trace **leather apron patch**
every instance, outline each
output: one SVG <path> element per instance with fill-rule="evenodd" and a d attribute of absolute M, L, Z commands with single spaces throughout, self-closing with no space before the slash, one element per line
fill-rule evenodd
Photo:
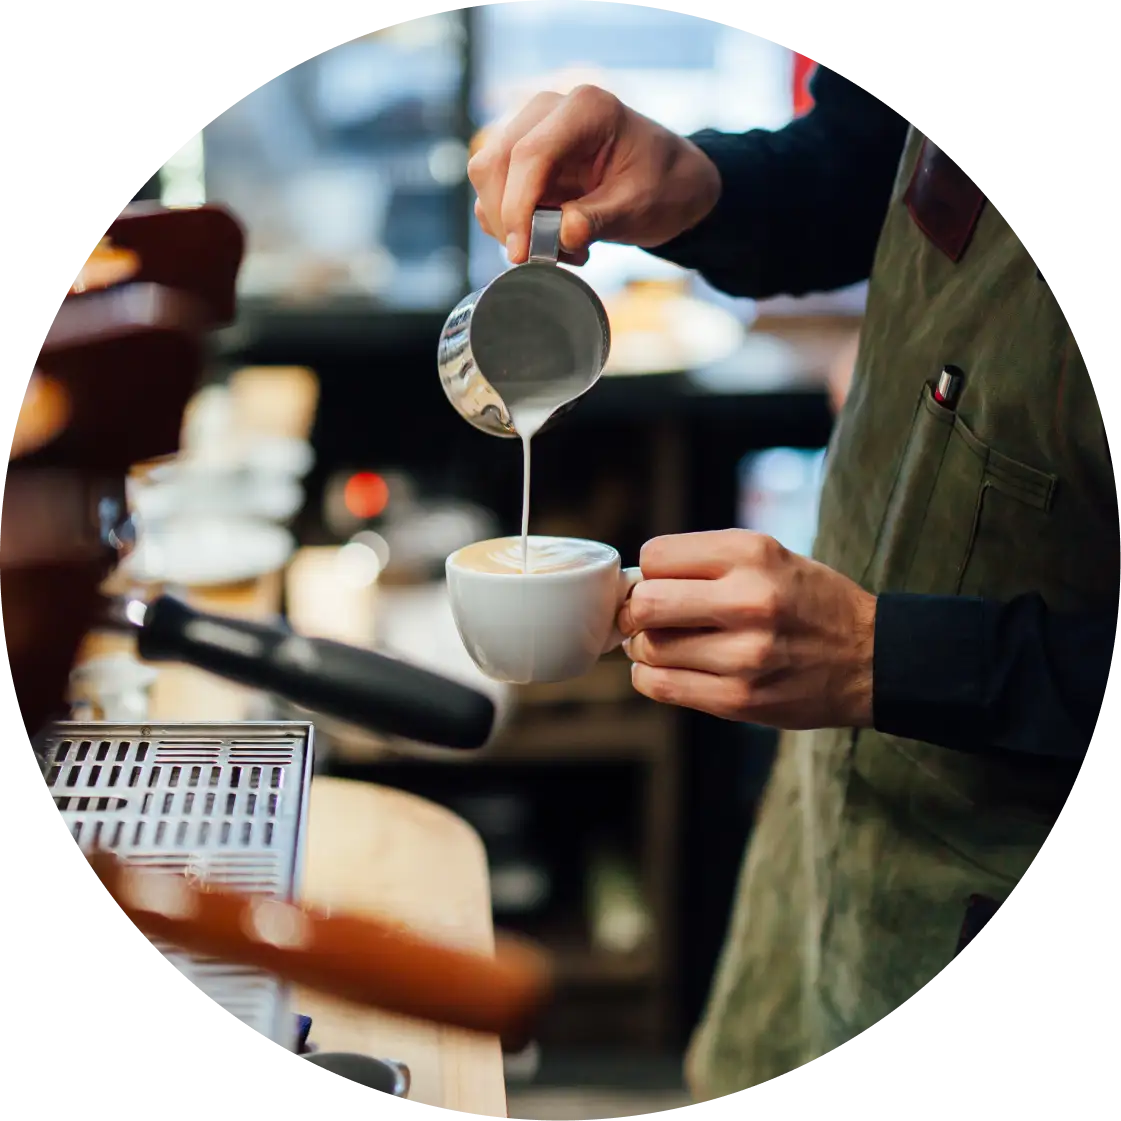
<path fill-rule="evenodd" d="M 969 244 L 986 201 L 982 193 L 951 159 L 929 141 L 925 140 L 903 200 L 916 225 L 939 250 L 956 263 L 962 258 Z"/>

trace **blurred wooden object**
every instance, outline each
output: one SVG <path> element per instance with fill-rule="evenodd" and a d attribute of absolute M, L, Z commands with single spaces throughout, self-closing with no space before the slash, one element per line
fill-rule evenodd
<path fill-rule="evenodd" d="M 123 480 L 130 463 L 176 451 L 182 411 L 197 381 L 202 363 L 200 333 L 231 318 L 244 235 L 236 221 L 220 207 L 173 211 L 150 207 L 125 212 L 102 241 L 61 307 L 44 342 L 24 404 L 13 443 L 0 528 L 0 576 L 6 637 L 17 697 L 29 736 L 64 710 L 68 678 L 78 646 L 97 613 L 99 587 L 115 559 L 105 540 L 105 499 L 123 511 Z"/>
<path fill-rule="evenodd" d="M 503 939 L 500 944 L 468 948 L 453 939 L 427 936 L 397 918 L 346 905 L 316 906 L 308 900 L 280 900 L 130 862 L 106 850 L 88 854 L 94 871 L 126 915 L 151 939 L 209 958 L 266 972 L 285 982 L 360 1007 L 388 1010 L 403 1017 L 473 1032 L 523 1037 L 550 991 L 550 974 L 546 958 L 522 940 Z"/>
<path fill-rule="evenodd" d="M 141 262 L 139 255 L 133 251 L 115 246 L 110 238 L 106 237 L 100 242 L 86 262 L 69 290 L 71 295 L 113 287 L 132 279 L 140 272 Z"/>
<path fill-rule="evenodd" d="M 38 452 L 37 460 L 80 470 L 93 468 L 123 472 L 130 464 L 177 450 L 181 413 L 198 380 L 202 362 L 202 332 L 205 322 L 205 307 L 191 295 L 143 282 L 69 298 L 61 306 L 39 354 L 38 369 L 63 387 L 71 403 L 69 423 L 50 445 Z"/>
<path fill-rule="evenodd" d="M 68 394 L 59 382 L 36 371 L 32 375 L 20 409 L 11 452 L 11 459 L 19 459 L 36 451 L 52 441 L 63 431 L 70 419 L 72 407 Z"/>
<path fill-rule="evenodd" d="M 137 203 L 129 206 L 110 227 L 105 235 L 117 252 L 129 251 L 139 256 L 140 266 L 133 279 L 139 283 L 148 283 L 189 295 L 202 305 L 207 329 L 222 326 L 232 321 L 236 311 L 236 280 L 245 251 L 245 234 L 240 224 L 225 207 L 210 205 L 182 208 L 166 208 L 156 203 Z"/>
<path fill-rule="evenodd" d="M 311 370 L 300 367 L 249 367 L 236 372 L 228 379 L 239 429 L 256 435 L 303 440 L 310 438 L 320 393 L 318 378 Z"/>
<path fill-rule="evenodd" d="M 311 789 L 309 841 L 302 898 L 317 907 L 346 909 L 398 920 L 415 933 L 465 949 L 489 954 L 494 946 L 486 859 L 480 839 L 460 818 L 431 803 L 403 793 L 365 784 L 317 777 Z M 402 1059 L 412 1072 L 411 1100 L 479 1116 L 506 1117 L 506 1101 L 502 1057 L 498 1039 L 354 1008 L 302 990 L 297 996 L 298 1008 L 313 1019 L 312 1039 L 323 1050 L 341 1050 Z"/>

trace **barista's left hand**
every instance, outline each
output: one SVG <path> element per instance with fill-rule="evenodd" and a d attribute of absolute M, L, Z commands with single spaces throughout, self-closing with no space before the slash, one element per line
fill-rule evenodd
<path fill-rule="evenodd" d="M 876 598 L 836 571 L 787 550 L 769 537 L 740 529 L 656 538 L 645 545 L 639 562 L 644 576 L 620 612 L 618 622 L 637 691 L 657 701 L 699 710 L 719 717 L 787 729 L 870 726 L 872 719 L 872 679 Z"/>

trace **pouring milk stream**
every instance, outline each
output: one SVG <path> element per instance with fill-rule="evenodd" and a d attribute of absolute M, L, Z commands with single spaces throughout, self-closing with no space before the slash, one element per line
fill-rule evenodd
<path fill-rule="evenodd" d="M 484 288 L 466 297 L 451 313 L 441 335 L 438 360 L 443 389 L 458 412 L 474 426 L 493 435 L 519 438 L 524 452 L 520 571 L 530 571 L 529 526 L 532 440 L 555 415 L 567 408 L 594 385 L 603 371 L 611 344 L 606 311 L 593 290 L 570 270 L 558 266 L 561 211 L 540 209 L 533 216 L 528 261 L 503 273 Z"/>

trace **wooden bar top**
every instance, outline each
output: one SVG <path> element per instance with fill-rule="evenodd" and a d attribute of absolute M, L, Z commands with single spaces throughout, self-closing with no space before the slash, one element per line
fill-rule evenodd
<path fill-rule="evenodd" d="M 317 906 L 367 912 L 401 921 L 417 933 L 474 951 L 491 952 L 494 945 L 485 854 L 478 836 L 463 821 L 445 809 L 411 795 L 366 784 L 319 777 L 313 782 L 303 897 Z M 296 1009 L 313 1019 L 312 1039 L 322 1050 L 354 1052 L 404 1061 L 413 1075 L 410 1099 L 463 1112 L 505 1118 L 506 1100 L 501 1048 L 495 1038 L 344 1006 L 309 992 L 296 994 Z"/>

